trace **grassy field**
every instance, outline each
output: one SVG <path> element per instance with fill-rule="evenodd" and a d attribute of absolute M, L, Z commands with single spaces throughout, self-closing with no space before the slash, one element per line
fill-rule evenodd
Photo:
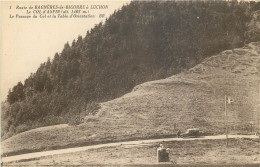
<path fill-rule="evenodd" d="M 101 104 L 101 109 L 94 115 L 89 115 L 84 118 L 84 123 L 76 126 L 56 126 L 48 128 L 41 128 L 21 133 L 2 142 L 2 153 L 11 153 L 15 154 L 27 152 L 86 145 L 115 141 L 132 140 L 148 138 L 158 138 L 166 136 L 173 136 L 179 128 L 184 132 L 187 128 L 196 127 L 200 128 L 205 134 L 223 134 L 225 130 L 224 127 L 224 96 L 229 95 L 234 99 L 234 103 L 227 106 L 228 114 L 228 118 L 229 132 L 235 134 L 250 133 L 250 121 L 254 121 L 254 132 L 259 124 L 259 118 L 257 106 L 258 98 L 258 84 L 260 81 L 260 42 L 252 43 L 242 48 L 232 50 L 228 50 L 206 59 L 200 64 L 189 70 L 165 79 L 149 82 L 136 86 L 132 92 L 121 97 Z"/>
<path fill-rule="evenodd" d="M 169 156 L 171 162 L 168 164 L 177 164 L 181 165 L 188 164 L 198 164 L 202 165 L 213 164 L 227 164 L 231 165 L 240 164 L 260 164 L 260 156 L 259 140 L 247 139 L 230 139 L 228 148 L 225 144 L 225 140 L 205 140 L 201 141 L 197 140 L 193 141 L 185 141 L 165 142 L 163 143 L 165 147 L 170 148 L 170 152 Z M 81 152 L 66 154 L 50 156 L 30 161 L 7 164 L 8 165 L 27 165 L 31 166 L 40 165 L 54 165 L 52 166 L 61 165 L 61 166 L 68 165 L 79 165 L 108 164 L 112 165 L 125 164 L 157 164 L 157 160 L 156 149 L 160 143 L 153 143 L 153 144 L 134 146 L 129 145 L 124 145 L 115 147 L 111 147 L 103 148 Z"/>

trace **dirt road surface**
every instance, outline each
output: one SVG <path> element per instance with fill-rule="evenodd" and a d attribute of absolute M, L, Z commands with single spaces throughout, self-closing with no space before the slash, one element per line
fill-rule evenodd
<path fill-rule="evenodd" d="M 205 136 L 198 138 L 171 138 L 155 139 L 143 140 L 133 141 L 121 142 L 113 143 L 101 144 L 89 146 L 80 147 L 63 149 L 47 151 L 24 154 L 6 157 L 2 157 L 2 163 L 14 162 L 17 161 L 24 160 L 28 160 L 47 156 L 60 154 L 71 153 L 89 150 L 92 149 L 96 149 L 106 147 L 113 147 L 117 146 L 128 147 L 134 147 L 144 145 L 151 143 L 165 142 L 170 141 L 180 141 L 199 140 L 209 140 L 224 139 L 227 137 L 224 135 L 219 135 L 217 136 Z M 229 135 L 228 138 L 242 138 L 255 139 L 259 138 L 259 136 L 253 135 Z"/>

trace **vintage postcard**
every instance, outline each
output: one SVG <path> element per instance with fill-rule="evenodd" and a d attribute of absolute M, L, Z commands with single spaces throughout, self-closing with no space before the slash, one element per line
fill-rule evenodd
<path fill-rule="evenodd" d="M 125 0 L 105 1 L 31 1 L 1 1 L 1 166 L 176 166 L 260 166 L 260 160 L 260 34 L 260 1 L 212 1 L 208 0 L 142 1 Z"/>

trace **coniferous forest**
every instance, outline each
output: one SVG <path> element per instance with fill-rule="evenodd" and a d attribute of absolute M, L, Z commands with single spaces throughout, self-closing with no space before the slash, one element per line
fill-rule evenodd
<path fill-rule="evenodd" d="M 185 1 L 179 2 L 171 1 L 159 2 L 155 1 L 145 2 L 135 1 L 115 12 L 103 23 L 97 25 L 87 32 L 85 36 L 79 36 L 71 43 L 65 43 L 63 50 L 56 53 L 53 58 L 41 64 L 36 72 L 31 74 L 26 80 L 18 83 L 9 91 L 6 102 L 2 102 L 2 138 L 4 139 L 21 132 L 38 127 L 63 123 L 76 124 L 81 123 L 81 118 L 89 114 L 94 114 L 98 111 L 100 102 L 107 101 L 119 97 L 128 92 L 135 86 L 144 82 L 168 77 L 190 68 L 201 62 L 205 58 L 224 50 L 242 46 L 252 41 L 259 41 L 260 33 L 253 21 L 259 19 L 260 2 L 214 1 Z"/>

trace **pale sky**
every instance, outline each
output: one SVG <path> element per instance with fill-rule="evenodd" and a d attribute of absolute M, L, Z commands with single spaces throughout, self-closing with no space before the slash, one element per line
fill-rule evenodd
<path fill-rule="evenodd" d="M 20 11 L 25 12 L 25 10 L 16 10 L 17 5 L 22 6 L 28 6 L 31 4 L 35 6 L 36 2 L 1 2 L 1 42 L 1 101 L 5 100 L 9 89 L 15 85 L 20 81 L 24 82 L 24 81 L 31 73 L 35 73 L 40 64 L 46 61 L 48 57 L 53 58 L 56 52 L 61 52 L 67 40 L 71 44 L 72 40 L 77 38 L 79 34 L 85 37 L 87 31 L 103 20 L 97 17 L 94 19 L 87 18 L 75 19 L 64 18 L 56 19 L 23 19 L 9 18 L 10 13 L 16 13 Z M 76 4 L 85 5 L 97 4 L 109 6 L 108 10 L 94 10 L 99 14 L 104 13 L 107 17 L 117 9 L 119 9 L 122 5 L 128 3 L 125 1 L 100 2 L 94 1 L 87 1 L 76 2 L 72 1 L 66 2 L 59 2 L 37 2 L 37 5 L 50 4 L 56 5 L 67 4 L 72 5 Z M 93 9 L 90 14 L 94 13 Z"/>

